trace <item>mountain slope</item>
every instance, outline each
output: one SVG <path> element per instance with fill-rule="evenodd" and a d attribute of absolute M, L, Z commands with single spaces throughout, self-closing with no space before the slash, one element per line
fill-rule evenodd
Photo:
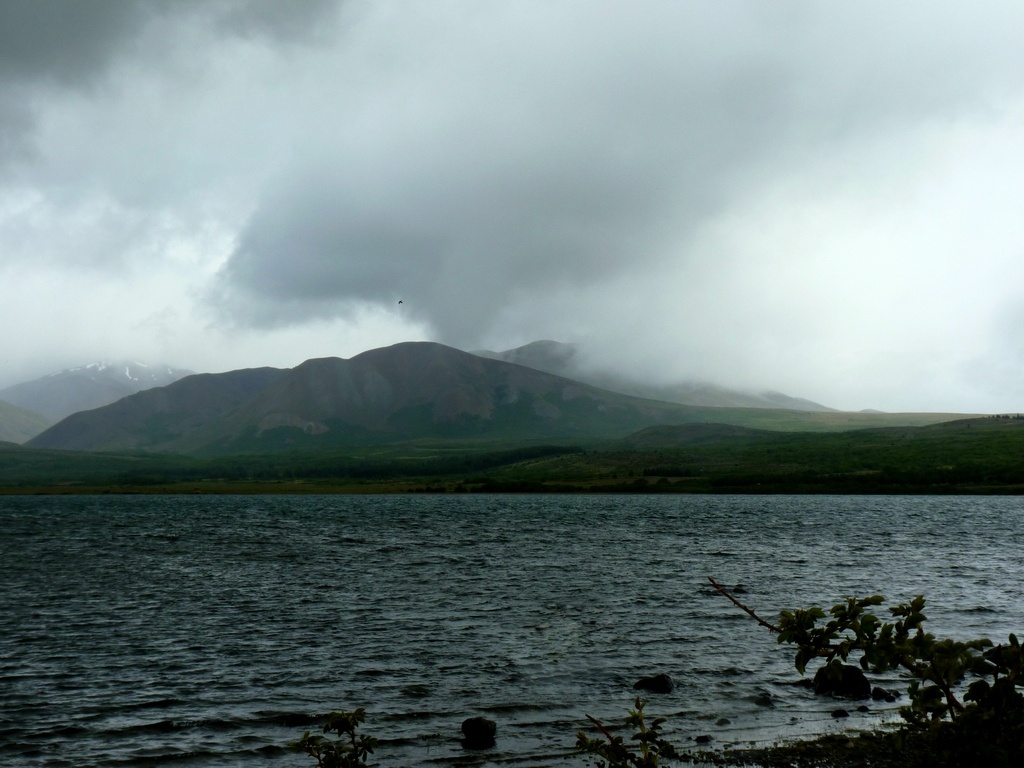
<path fill-rule="evenodd" d="M 232 411 L 285 373 L 280 369 L 260 368 L 239 370 L 221 374 L 194 374 L 164 387 L 145 390 L 103 407 L 75 413 L 26 443 L 29 447 L 87 451 L 106 450 L 110 451 L 158 448 L 194 431 Z"/>
<path fill-rule="evenodd" d="M 597 372 L 586 370 L 580 363 L 578 348 L 574 345 L 547 340 L 541 340 L 513 349 L 497 352 L 482 350 L 473 353 L 484 357 L 515 363 L 560 376 L 577 380 L 605 389 L 633 396 L 693 406 L 766 408 L 818 412 L 826 412 L 835 410 L 818 403 L 772 391 L 757 393 L 744 392 L 704 382 L 685 382 L 669 385 L 654 385 L 610 372 Z"/>
<path fill-rule="evenodd" d="M 255 454 L 291 450 L 315 450 L 429 439 L 576 442 L 621 438 L 645 427 L 688 423 L 727 424 L 768 430 L 831 431 L 900 424 L 927 424 L 957 417 L 943 414 L 863 414 L 772 409 L 689 406 L 627 396 L 513 363 L 485 358 L 434 343 L 410 342 L 365 352 L 350 359 L 316 358 L 287 371 L 269 368 L 190 376 L 168 386 L 141 392 L 104 407 L 74 414 L 27 443 L 31 447 L 91 451 L 155 451 L 202 455 Z"/>
<path fill-rule="evenodd" d="M 46 429 L 52 422 L 39 414 L 0 400 L 0 442 L 23 443 Z"/>
<path fill-rule="evenodd" d="M 190 377 L 164 388 L 136 394 L 110 406 L 71 416 L 30 442 L 33 447 L 97 451 L 138 449 L 195 453 L 240 453 L 382 442 L 432 437 L 539 439 L 553 437 L 618 437 L 652 424 L 683 422 L 694 415 L 680 406 L 628 397 L 517 365 L 486 359 L 435 343 L 411 342 L 366 352 L 350 359 L 330 358 L 310 360 L 286 372 L 272 369 Z M 262 375 L 261 384 L 243 391 L 236 385 L 239 376 Z"/>
<path fill-rule="evenodd" d="M 366 352 L 349 359 L 325 358 L 306 361 L 232 413 L 167 448 L 195 452 L 247 452 L 374 443 L 426 438 L 462 438 L 525 439 L 619 436 L 650 424 L 685 420 L 678 406 L 637 400 L 516 365 L 484 359 L 452 348 L 430 342 L 408 342 Z"/>
<path fill-rule="evenodd" d="M 330 358 L 308 361 L 292 371 L 291 375 L 261 396 L 247 412 L 259 414 L 264 429 L 296 414 L 311 430 L 324 430 L 323 421 L 333 419 L 368 430 L 397 433 L 419 432 L 418 425 L 454 429 L 501 424 L 514 429 L 516 421 L 522 421 L 524 431 L 532 432 L 548 424 L 561 433 L 587 428 L 580 414 L 601 414 L 601 421 L 661 416 L 675 410 L 662 404 L 646 403 L 527 368 L 483 359 L 437 343 L 413 342 L 365 352 L 349 360 Z"/>
<path fill-rule="evenodd" d="M 152 366 L 132 361 L 102 362 L 65 370 L 0 390 L 0 399 L 44 416 L 52 423 L 60 420 L 73 413 L 107 405 L 129 395 L 151 388 L 165 386 L 193 373 L 163 365 Z"/>

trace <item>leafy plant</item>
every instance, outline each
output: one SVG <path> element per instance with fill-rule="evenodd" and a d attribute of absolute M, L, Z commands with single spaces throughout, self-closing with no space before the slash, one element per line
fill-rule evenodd
<path fill-rule="evenodd" d="M 361 768 L 367 766 L 366 759 L 373 751 L 377 744 L 376 738 L 356 734 L 357 726 L 365 720 L 365 709 L 359 708 L 351 712 L 336 712 L 329 715 L 323 727 L 323 734 L 336 733 L 342 738 L 332 739 L 322 735 L 312 735 L 307 731 L 300 740 L 291 744 L 292 747 L 309 755 L 316 759 L 318 768 Z"/>
<path fill-rule="evenodd" d="M 952 764 L 1017 765 L 1024 755 L 1024 697 L 1018 689 L 1023 685 L 1021 648 L 1017 637 L 1011 633 L 1006 644 L 995 645 L 987 638 L 962 641 L 937 638 L 923 629 L 925 601 L 922 595 L 890 609 L 893 621 L 883 621 L 871 609 L 885 602 L 879 595 L 862 598 L 851 597 L 833 606 L 827 613 L 819 607 L 781 612 L 777 625 L 768 622 L 744 605 L 713 579 L 709 579 L 714 587 L 777 636 L 777 641 L 796 645 L 795 666 L 802 674 L 811 660 L 819 659 L 836 670 L 854 654 L 862 669 L 877 672 L 900 669 L 910 678 L 908 689 L 910 704 L 900 711 L 911 727 L 931 729 L 929 749 L 937 750 Z M 988 756 L 980 763 L 976 763 L 982 754 Z M 964 687 L 968 677 L 974 680 Z"/>
<path fill-rule="evenodd" d="M 666 719 L 657 718 L 647 723 L 643 712 L 646 701 L 638 697 L 635 701 L 634 709 L 630 710 L 625 720 L 626 727 L 635 730 L 631 738 L 636 745 L 626 743 L 622 736 L 613 735 L 600 721 L 589 715 L 586 715 L 601 733 L 603 738 L 591 739 L 581 730 L 577 735 L 576 749 L 581 753 L 598 757 L 593 764 L 599 768 L 655 768 L 661 764 L 660 759 L 672 760 L 679 757 L 673 745 L 662 736 L 659 729 Z"/>

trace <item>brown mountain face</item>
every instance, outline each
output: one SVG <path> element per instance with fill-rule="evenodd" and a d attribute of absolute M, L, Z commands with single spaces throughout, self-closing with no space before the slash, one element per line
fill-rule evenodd
<path fill-rule="evenodd" d="M 176 440 L 231 412 L 285 372 L 279 369 L 263 368 L 234 371 L 221 374 L 198 374 L 181 379 L 167 386 L 146 390 L 124 398 L 110 405 L 73 414 L 26 443 L 28 447 L 92 451 L 113 451 L 157 447 Z"/>
<path fill-rule="evenodd" d="M 164 388 L 141 393 L 104 408 L 70 417 L 29 443 L 35 447 L 99 450 L 139 449 L 193 453 L 269 451 L 293 448 L 311 448 L 432 437 L 554 438 L 622 436 L 646 425 L 686 421 L 687 410 L 678 406 L 636 399 L 507 362 L 490 360 L 432 342 L 409 342 L 366 352 L 350 359 L 328 358 L 310 360 L 290 370 L 261 369 L 190 377 Z"/>
<path fill-rule="evenodd" d="M 411 409 L 425 409 L 433 423 L 442 424 L 463 419 L 490 419 L 504 406 L 515 404 L 525 397 L 546 401 L 554 394 L 554 399 L 569 402 L 587 392 L 590 397 L 601 396 L 584 385 L 518 366 L 483 359 L 452 348 L 432 343 L 404 343 L 363 353 L 349 360 L 330 358 L 307 361 L 293 370 L 292 375 L 262 395 L 255 404 L 265 418 L 274 414 L 299 413 L 310 419 L 337 419 L 371 429 L 389 430 L 395 416 Z M 538 417 L 555 419 L 557 407 L 538 405 L 534 409 Z"/>
<path fill-rule="evenodd" d="M 252 410 L 260 415 L 262 428 L 274 425 L 270 422 L 296 416 L 313 424 L 316 428 L 325 429 L 324 421 L 334 419 L 369 429 L 388 430 L 391 416 L 412 407 L 428 407 L 432 422 L 442 423 L 465 417 L 488 419 L 493 413 L 495 405 L 494 389 L 509 377 L 509 369 L 498 370 L 451 348 L 429 343 L 407 343 L 363 353 L 349 360 L 330 358 L 310 360 L 295 368 L 286 379 L 267 391 L 253 403 Z"/>

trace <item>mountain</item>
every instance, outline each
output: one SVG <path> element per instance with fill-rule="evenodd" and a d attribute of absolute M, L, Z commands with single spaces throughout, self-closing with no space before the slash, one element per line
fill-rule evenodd
<path fill-rule="evenodd" d="M 37 413 L 23 409 L 7 402 L 0 401 L 0 442 L 23 443 L 44 430 L 53 423 Z"/>
<path fill-rule="evenodd" d="M 669 385 L 654 385 L 614 373 L 590 371 L 582 367 L 577 346 L 548 340 L 542 340 L 501 352 L 484 350 L 474 351 L 476 355 L 522 365 L 556 375 L 577 380 L 605 389 L 633 396 L 693 406 L 714 407 L 736 407 L 782 409 L 815 412 L 829 412 L 835 409 L 801 398 L 797 398 L 771 391 L 756 393 L 743 392 L 708 383 L 696 382 L 685 382 Z"/>
<path fill-rule="evenodd" d="M 72 415 L 29 442 L 32 447 L 95 451 L 144 450 L 190 453 L 240 453 L 374 443 L 436 437 L 519 439 L 619 437 L 648 425 L 689 421 L 695 415 L 681 406 L 629 397 L 511 363 L 488 359 L 431 342 L 409 342 L 362 353 L 350 359 L 330 358 L 314 359 L 288 370 L 266 369 L 191 376 L 164 387 L 137 393 L 105 407 Z"/>
<path fill-rule="evenodd" d="M 220 374 L 194 374 L 166 386 L 144 390 L 102 407 L 74 413 L 28 442 L 28 447 L 91 451 L 111 451 L 156 448 L 171 443 L 224 417 L 286 374 L 286 370 L 269 368 L 239 370 Z"/>
<path fill-rule="evenodd" d="M 312 359 L 292 369 L 265 368 L 190 376 L 166 386 L 140 392 L 103 407 L 73 414 L 28 442 L 29 447 L 87 451 L 150 451 L 199 455 L 261 454 L 286 450 L 304 451 L 425 440 L 492 441 L 524 441 L 566 444 L 620 438 L 645 427 L 689 423 L 719 423 L 759 429 L 826 432 L 877 426 L 927 424 L 962 417 L 957 414 L 861 414 L 835 411 L 821 412 L 763 408 L 691 406 L 632 397 L 517 364 L 475 355 L 435 343 L 409 342 L 365 352 L 350 359 L 330 358 Z"/>
<path fill-rule="evenodd" d="M 135 361 L 99 362 L 65 370 L 0 390 L 0 399 L 45 417 L 52 423 L 60 420 L 73 413 L 107 405 L 134 393 L 155 387 L 162 387 L 193 373 L 187 370 L 173 368 L 165 365 L 151 366 Z"/>

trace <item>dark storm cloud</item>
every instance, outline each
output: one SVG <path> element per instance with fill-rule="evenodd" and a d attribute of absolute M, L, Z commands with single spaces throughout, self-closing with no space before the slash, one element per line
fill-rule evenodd
<path fill-rule="evenodd" d="M 229 33 L 246 36 L 264 36 L 289 42 L 305 40 L 315 36 L 319 27 L 327 20 L 331 12 L 344 0 L 246 0 L 225 4 L 217 20 L 218 26 Z"/>
<path fill-rule="evenodd" d="M 116 63 L 146 60 L 161 53 L 147 49 L 144 34 L 155 25 L 210 28 L 223 37 L 263 38 L 277 42 L 291 43 L 311 38 L 342 0 L 305 0 L 296 3 L 271 0 L 4 0 L 0 5 L 0 162 L 13 158 L 28 159 L 32 153 L 37 108 L 55 90 L 82 90 L 98 85 Z"/>
<path fill-rule="evenodd" d="M 791 167 L 813 164 L 837 143 L 880 136 L 916 119 L 941 119 L 964 108 L 982 108 L 1020 78 L 1005 66 L 1015 60 L 1013 35 L 982 14 L 965 18 L 953 8 L 928 6 L 928 40 L 918 42 L 925 5 L 830 8 L 804 3 L 707 5 L 696 3 L 645 7 L 550 5 L 535 25 L 529 14 L 496 13 L 486 28 L 467 23 L 456 36 L 429 26 L 418 37 L 401 38 L 417 30 L 397 27 L 392 45 L 412 52 L 403 64 L 361 62 L 360 77 L 371 90 L 345 118 L 368 127 L 360 132 L 338 123 L 338 147 L 310 142 L 318 163 L 292 168 L 277 188 L 267 190 L 221 277 L 236 301 L 228 305 L 263 324 L 301 320 L 304 298 L 311 317 L 354 300 L 388 303 L 403 295 L 447 342 L 472 345 L 516 295 L 597 282 L 617 273 L 657 269 L 673 249 L 678 259 L 699 226 Z M 345 83 L 324 83 L 324 99 L 351 97 Z"/>
<path fill-rule="evenodd" d="M 150 13 L 147 2 L 140 0 L 121 2 L 106 2 L 102 0 L 8 0 L 0 4 L 0 164 L 11 159 L 27 160 L 32 154 L 34 125 L 33 100 L 38 99 L 37 86 L 77 87 L 91 82 L 105 71 L 113 54 L 127 45 L 141 29 Z"/>
<path fill-rule="evenodd" d="M 0 5 L 0 80 L 50 80 L 63 85 L 80 85 L 103 72 L 116 56 L 131 52 L 141 56 L 146 52 L 135 49 L 138 37 L 146 25 L 156 20 L 193 16 L 209 18 L 227 34 L 262 35 L 286 40 L 304 37 L 336 4 L 337 0 L 303 0 L 299 2 L 281 2 L 277 0 L 5 0 Z"/>
<path fill-rule="evenodd" d="M 61 84 L 77 85 L 87 81 L 106 68 L 113 54 L 129 45 L 153 13 L 155 3 L 147 0 L 6 0 L 0 6 L 0 78 L 5 81 L 51 80 Z"/>
<path fill-rule="evenodd" d="M 295 322 L 307 297 L 312 316 L 328 310 L 330 300 L 392 302 L 399 295 L 448 342 L 472 344 L 514 296 L 573 284 L 590 285 L 624 269 L 647 268 L 664 252 L 667 237 L 718 209 L 735 175 L 785 123 L 774 93 L 782 82 L 776 63 L 742 56 L 708 67 L 704 53 L 664 39 L 641 57 L 632 38 L 624 55 L 576 62 L 559 38 L 536 43 L 491 27 L 495 53 L 476 52 L 483 60 L 434 61 L 422 42 L 410 41 L 426 59 L 427 74 L 407 73 L 412 83 L 373 100 L 355 120 L 373 127 L 364 133 L 340 130 L 344 151 L 326 147 L 315 171 L 296 168 L 280 187 L 269 191 L 244 232 L 223 277 L 237 294 L 254 296 L 252 316 L 264 323 Z M 613 20 L 604 20 L 594 29 L 599 38 L 612 34 Z M 587 49 L 591 44 L 585 38 L 567 41 Z M 409 103 L 422 105 L 423 113 L 409 112 Z"/>
<path fill-rule="evenodd" d="M 469 342 L 481 329 L 480 325 L 517 292 L 546 289 L 555 285 L 591 283 L 620 268 L 632 249 L 646 249 L 659 223 L 651 218 L 661 214 L 647 185 L 596 162 L 582 166 L 552 161 L 546 176 L 513 167 L 476 168 L 472 174 L 454 172 L 447 163 L 474 162 L 453 154 L 400 189 L 376 190 L 370 177 L 316 179 L 302 175 L 302 185 L 290 184 L 261 206 L 246 229 L 225 277 L 231 282 L 272 301 L 255 303 L 260 323 L 289 322 L 330 311 L 330 301 L 367 300 L 389 305 L 403 296 L 408 312 L 431 322 L 450 341 Z"/>

